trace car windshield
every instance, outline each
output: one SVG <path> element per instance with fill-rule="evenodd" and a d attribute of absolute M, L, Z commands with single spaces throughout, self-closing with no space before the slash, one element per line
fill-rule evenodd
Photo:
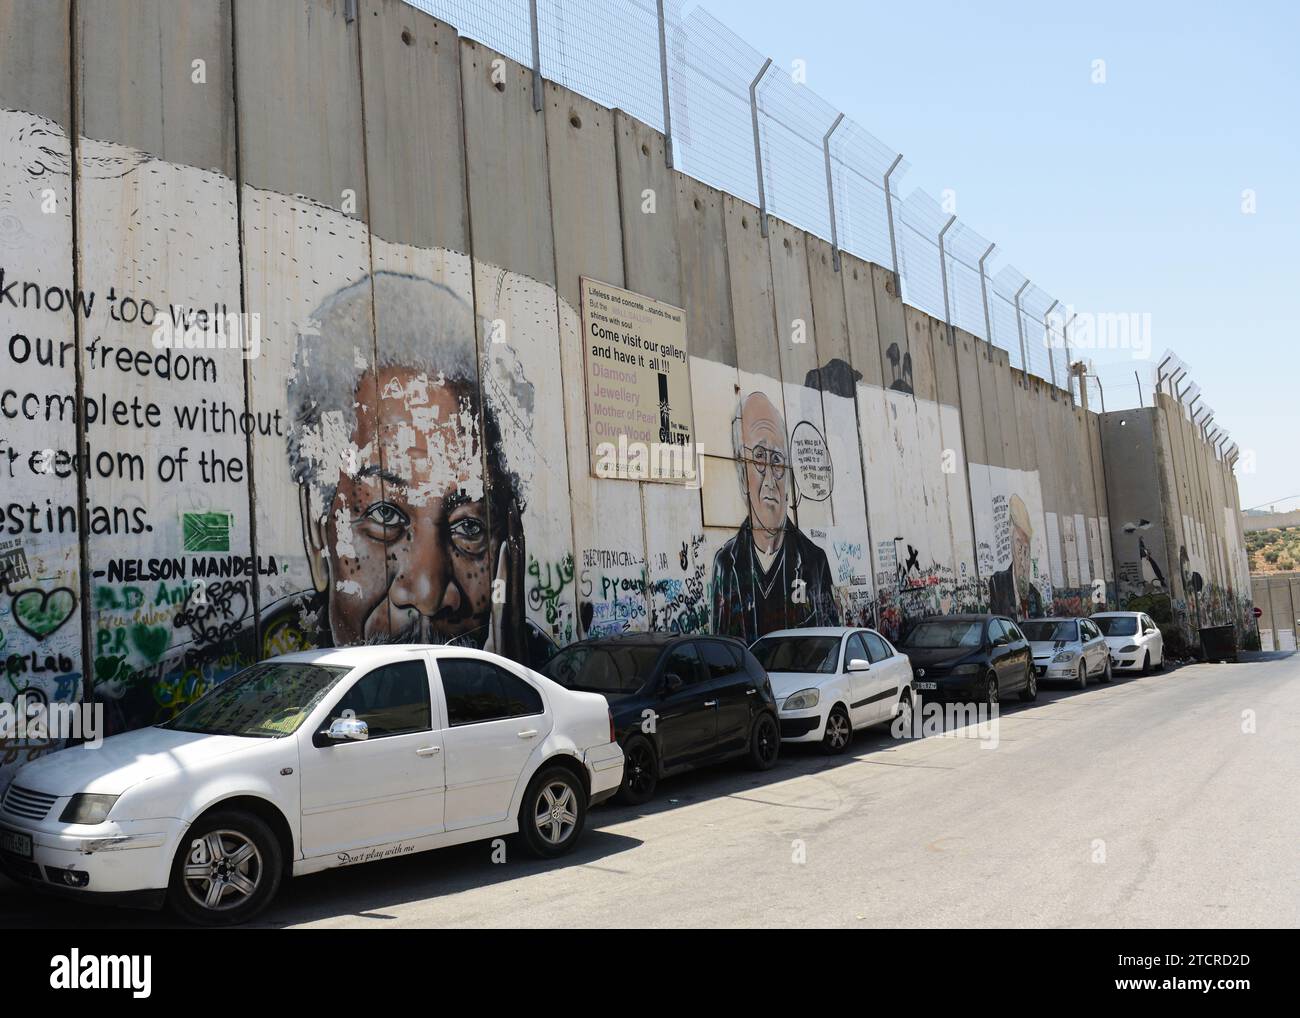
<path fill-rule="evenodd" d="M 560 652 L 550 659 L 542 669 L 542 673 L 568 689 L 612 695 L 628 695 L 636 692 L 644 685 L 660 655 L 661 647 L 649 644 L 626 644 L 606 645 L 594 644 L 573 646 Z"/>
<path fill-rule="evenodd" d="M 840 636 L 783 636 L 763 638 L 751 647 L 751 652 L 767 672 L 833 673 L 838 666 Z"/>
<path fill-rule="evenodd" d="M 1103 616 L 1099 617 L 1093 617 L 1092 621 L 1099 627 L 1104 635 L 1111 636 L 1129 636 L 1137 634 L 1137 618 L 1130 616 Z"/>
<path fill-rule="evenodd" d="M 983 621 L 963 621 L 953 620 L 922 622 L 915 626 L 903 641 L 902 646 L 917 649 L 943 649 L 976 648 L 981 645 L 984 625 Z"/>
<path fill-rule="evenodd" d="M 1026 621 L 1021 624 L 1021 628 L 1027 640 L 1031 642 L 1070 642 L 1079 640 L 1077 622 L 1071 621 Z"/>
<path fill-rule="evenodd" d="M 346 667 L 321 665 L 308 662 L 266 661 L 252 666 L 225 680 L 175 717 L 159 726 L 171 730 L 214 735 L 271 738 L 293 734 L 331 687 L 350 669 Z"/>

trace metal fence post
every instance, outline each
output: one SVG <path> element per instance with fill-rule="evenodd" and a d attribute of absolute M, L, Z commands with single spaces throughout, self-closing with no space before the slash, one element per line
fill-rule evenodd
<path fill-rule="evenodd" d="M 1060 302 L 1055 299 L 1052 304 L 1045 312 L 1043 322 L 1045 330 L 1045 337 L 1047 344 L 1049 356 L 1049 365 L 1052 385 L 1056 387 L 1057 383 L 1054 359 L 1054 344 L 1049 321 L 1051 313 Z"/>
<path fill-rule="evenodd" d="M 1025 378 L 1026 387 L 1030 369 L 1027 358 L 1023 325 L 1020 304 L 1020 297 L 1031 283 L 1027 278 L 1024 283 L 1014 296 L 1013 302 L 1015 310 L 1022 364 L 1022 368 Z"/>
<path fill-rule="evenodd" d="M 994 342 L 987 288 L 985 269 L 985 261 L 994 252 L 996 245 L 992 242 L 978 261 L 978 266 L 980 277 L 981 292 L 986 329 L 986 340 L 990 349 L 989 357 L 991 357 L 991 349 Z"/>
<path fill-rule="evenodd" d="M 884 175 L 884 184 L 885 200 L 890 242 L 892 265 L 897 296 L 901 299 L 902 294 L 893 209 L 891 185 L 891 176 L 904 157 L 899 153 Z"/>
<path fill-rule="evenodd" d="M 533 99 L 534 111 L 540 113 L 543 108 L 542 77 L 541 72 L 540 47 L 537 0 L 529 0 L 533 75 Z"/>
<path fill-rule="evenodd" d="M 941 277 L 944 299 L 945 321 L 950 345 L 955 343 L 955 337 L 951 317 L 949 290 L 945 248 L 945 235 L 956 220 L 956 216 L 952 214 L 938 235 L 938 243 L 941 266 Z"/>
<path fill-rule="evenodd" d="M 1067 371 L 1073 359 L 1068 340 L 1068 328 L 1079 315 L 1076 311 L 1063 326 L 1063 340 L 1067 361 Z"/>
<path fill-rule="evenodd" d="M 1065 350 L 1067 363 L 1066 367 L 1067 373 L 1067 377 L 1072 380 L 1074 376 L 1072 358 L 1068 338 L 1068 329 L 1078 315 L 1077 311 L 1063 325 L 1063 343 Z M 1071 382 L 1070 388 L 1072 404 L 1074 399 L 1072 381 Z"/>
<path fill-rule="evenodd" d="M 766 238 L 768 233 L 765 191 L 757 102 L 757 88 L 772 63 L 772 58 L 767 58 L 762 67 L 751 83 L 749 89 L 759 202 L 761 235 Z"/>
<path fill-rule="evenodd" d="M 657 0 L 658 40 L 659 44 L 662 99 L 664 124 L 665 158 L 667 168 L 673 169 L 673 145 L 671 125 L 671 108 L 669 87 L 668 60 L 666 37 L 666 21 L 664 7 L 664 0 Z"/>
<path fill-rule="evenodd" d="M 839 272 L 841 267 L 840 251 L 838 241 L 832 171 L 830 149 L 829 145 L 831 136 L 844 119 L 844 113 L 839 113 L 823 139 L 823 146 L 825 165 L 833 260 L 834 271 Z"/>

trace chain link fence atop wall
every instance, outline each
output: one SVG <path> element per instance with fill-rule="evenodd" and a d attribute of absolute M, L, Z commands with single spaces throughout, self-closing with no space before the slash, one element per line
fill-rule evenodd
<path fill-rule="evenodd" d="M 905 302 L 1008 351 L 1011 365 L 1069 389 L 1068 327 L 1062 305 L 1011 265 L 993 269 L 994 245 L 948 213 L 933 197 L 917 189 L 901 200 L 899 184 L 909 168 L 903 157 L 808 88 L 793 69 L 777 66 L 701 7 L 682 17 L 682 0 L 405 0 L 536 72 L 610 108 L 619 108 L 668 136 L 671 163 L 683 172 L 761 208 L 864 259 L 898 272 Z"/>

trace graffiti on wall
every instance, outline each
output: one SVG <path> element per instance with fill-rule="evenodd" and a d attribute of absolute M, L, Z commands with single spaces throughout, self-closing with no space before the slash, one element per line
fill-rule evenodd
<path fill-rule="evenodd" d="M 825 552 L 802 532 L 791 516 L 791 443 L 782 412 L 766 394 L 754 391 L 739 398 L 732 423 L 733 456 L 747 513 L 737 532 L 714 557 L 712 589 L 714 631 L 752 641 L 762 634 L 780 629 L 817 625 L 839 625 L 840 614 L 832 590 L 832 572 Z M 828 496 L 830 482 L 824 465 L 805 465 Z"/>

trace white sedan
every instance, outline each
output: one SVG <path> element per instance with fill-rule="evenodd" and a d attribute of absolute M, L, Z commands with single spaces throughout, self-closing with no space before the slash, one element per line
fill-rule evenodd
<path fill-rule="evenodd" d="M 825 752 L 837 755 L 848 748 L 855 730 L 886 721 L 912 710 L 912 669 L 909 659 L 874 630 L 834 627 L 783 630 L 767 634 L 749 648 L 769 676 L 778 707 L 782 741 L 795 742 L 820 742 Z"/>
<path fill-rule="evenodd" d="M 42 888 L 122 904 L 172 908 L 184 918 L 202 924 L 238 923 L 251 918 L 273 898 L 283 878 L 519 832 L 531 853 L 552 858 L 571 849 L 583 830 L 588 807 L 614 795 L 622 781 L 623 759 L 603 696 L 570 691 L 520 665 L 492 654 L 462 648 L 392 645 L 297 652 L 255 664 L 222 683 L 167 723 L 105 739 L 98 749 L 74 746 L 19 768 L 0 802 L 0 861 L 11 876 Z"/>
<path fill-rule="evenodd" d="M 1090 617 L 1100 628 L 1110 652 L 1111 661 L 1115 670 L 1138 670 L 1147 675 L 1152 669 L 1162 670 L 1164 666 L 1163 636 L 1155 622 L 1145 613 L 1133 611 L 1097 612 Z"/>

